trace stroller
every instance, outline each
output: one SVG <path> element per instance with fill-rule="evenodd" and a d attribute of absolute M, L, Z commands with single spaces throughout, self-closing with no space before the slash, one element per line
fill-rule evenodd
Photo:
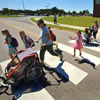
<path fill-rule="evenodd" d="M 0 94 L 1 94 L 7 91 L 9 87 L 9 85 L 13 85 L 15 84 L 24 78 L 30 81 L 39 79 L 42 75 L 43 73 L 43 68 L 41 66 L 37 53 L 35 52 L 30 48 L 27 48 L 29 49 L 19 51 L 9 64 L 7 66 L 5 69 L 5 73 L 3 73 L 0 77 Z M 12 69 L 10 68 L 14 68 L 14 71 L 13 69 L 10 73 L 9 71 Z"/>
<path fill-rule="evenodd" d="M 92 37 L 91 39 L 92 35 L 92 31 L 93 32 L 91 28 L 89 27 L 90 28 L 85 28 L 85 33 L 83 35 L 83 45 L 90 44 L 92 41 Z"/>

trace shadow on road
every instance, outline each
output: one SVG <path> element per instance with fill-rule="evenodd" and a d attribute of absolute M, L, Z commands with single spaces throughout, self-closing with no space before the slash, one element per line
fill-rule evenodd
<path fill-rule="evenodd" d="M 44 77 L 44 80 L 43 77 L 40 81 L 41 83 L 44 87 L 52 85 L 52 86 L 55 85 L 60 85 L 62 81 L 63 83 L 64 81 L 64 83 L 69 81 L 69 77 L 67 73 L 62 69 L 62 66 L 64 62 L 63 60 L 60 64 L 59 62 L 59 65 L 55 68 L 50 68 L 47 66 L 44 67 L 45 70 L 49 72 L 46 72 L 50 74 L 49 75 L 53 77 L 56 81 L 56 84 L 50 83 L 52 82 L 44 81 L 48 79 Z M 55 76 L 55 74 L 56 74 L 56 75 Z M 49 83 L 49 84 L 48 85 L 48 83 Z"/>
<path fill-rule="evenodd" d="M 99 47 L 100 45 L 100 44 L 94 43 L 90 43 L 85 45 L 87 47 Z"/>
<path fill-rule="evenodd" d="M 74 60 L 78 62 L 78 64 L 82 64 L 85 63 L 89 64 L 94 68 L 92 69 L 96 69 L 96 67 L 95 63 L 86 58 L 85 58 L 82 56 L 81 55 L 82 59 L 81 60 L 77 59 Z"/>

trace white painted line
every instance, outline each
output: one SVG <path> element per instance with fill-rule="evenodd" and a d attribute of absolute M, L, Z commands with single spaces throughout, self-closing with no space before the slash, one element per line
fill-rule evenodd
<path fill-rule="evenodd" d="M 100 63 L 100 58 L 92 55 L 85 52 L 82 52 L 82 57 L 83 55 L 84 59 L 86 59 L 91 62 L 95 64 L 97 67 Z M 74 52 L 72 47 L 70 47 L 61 43 L 58 44 L 59 48 L 60 50 L 61 48 L 61 50 L 66 52 L 72 55 L 73 55 Z M 80 51 L 76 52 L 76 57 L 80 58 L 81 59 L 83 58 L 79 56 L 79 52 Z"/>
<path fill-rule="evenodd" d="M 17 100 L 53 100 L 55 99 L 51 97 L 53 96 L 49 95 L 49 93 L 44 89 L 41 90 L 37 92 L 25 94 L 24 94 Z"/>
<path fill-rule="evenodd" d="M 54 68 L 62 75 L 66 78 L 70 80 L 70 81 L 76 85 L 77 85 L 89 74 L 87 72 L 83 71 L 75 66 L 67 62 L 63 62 L 59 61 L 59 58 L 51 55 L 47 52 L 46 51 L 45 58 L 45 63 L 46 63 L 53 68 Z"/>
<path fill-rule="evenodd" d="M 45 100 L 54 100 L 54 98 L 47 92 L 45 88 L 41 89 L 40 91 L 31 93 L 24 94 L 17 100 L 42 100 L 40 99 Z M 5 61 L 0 63 L 1 66 L 3 70 L 4 73 L 4 71 L 7 66 L 7 64 L 12 60 L 7 60 Z M 40 82 L 39 84 L 41 85 Z"/>
<path fill-rule="evenodd" d="M 6 68 L 8 63 L 10 63 L 11 60 L 7 60 L 3 62 L 0 62 L 0 64 L 4 73 L 5 69 Z"/>
<path fill-rule="evenodd" d="M 84 46 L 85 48 L 98 52 L 100 52 L 100 48 L 98 47 L 88 46 Z M 76 41 L 72 40 L 67 42 L 71 43 L 74 43 Z M 99 44 L 99 43 L 98 42 L 98 44 Z"/>

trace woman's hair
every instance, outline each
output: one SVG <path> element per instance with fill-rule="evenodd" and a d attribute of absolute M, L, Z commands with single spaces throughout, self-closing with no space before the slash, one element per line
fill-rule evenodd
<path fill-rule="evenodd" d="M 37 21 L 37 25 L 44 24 L 45 27 L 46 25 L 42 19 L 41 19 Z"/>
<path fill-rule="evenodd" d="M 11 35 L 7 29 L 5 30 L 0 31 L 3 33 L 6 33 L 6 36 L 11 36 Z"/>
<path fill-rule="evenodd" d="M 80 30 L 78 31 L 81 36 L 81 31 Z"/>

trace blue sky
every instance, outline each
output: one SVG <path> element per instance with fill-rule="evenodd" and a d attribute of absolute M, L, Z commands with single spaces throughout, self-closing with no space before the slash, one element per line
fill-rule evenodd
<path fill-rule="evenodd" d="M 91 12 L 93 12 L 93 0 L 24 0 L 26 10 L 27 9 L 36 10 L 37 9 L 46 8 L 47 4 L 48 5 L 50 9 L 51 8 L 56 6 L 58 8 L 66 10 L 64 11 L 70 11 L 68 10 L 73 11 L 74 10 L 79 12 L 81 10 L 85 10 L 83 9 L 87 10 L 87 9 Z M 23 9 L 22 2 L 22 0 L 0 0 L 0 9 L 7 7 L 8 8 L 19 9 Z"/>

